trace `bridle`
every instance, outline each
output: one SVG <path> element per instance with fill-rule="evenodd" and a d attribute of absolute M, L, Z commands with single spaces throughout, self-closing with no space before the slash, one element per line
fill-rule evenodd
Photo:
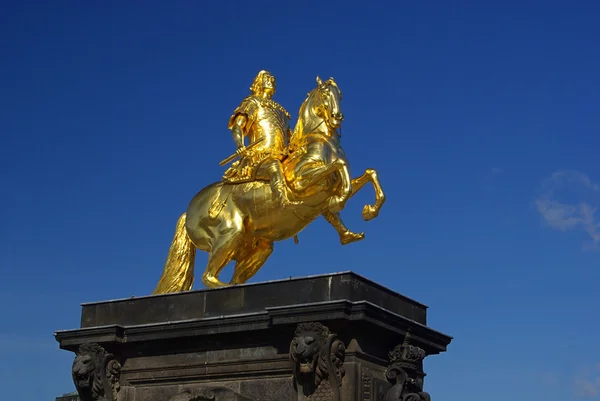
<path fill-rule="evenodd" d="M 329 108 L 325 106 L 325 102 L 323 97 L 323 93 L 326 89 L 326 85 L 327 84 L 323 83 L 318 86 L 316 95 L 318 103 L 315 108 L 317 116 L 321 117 L 322 121 L 314 127 L 309 130 L 305 130 L 308 132 L 314 132 L 318 128 L 324 123 L 329 120 L 333 118 L 333 117 L 328 109 Z M 341 125 L 338 129 L 331 129 L 337 133 L 340 138 L 342 134 L 341 129 Z M 325 116 L 320 116 L 319 110 Z"/>

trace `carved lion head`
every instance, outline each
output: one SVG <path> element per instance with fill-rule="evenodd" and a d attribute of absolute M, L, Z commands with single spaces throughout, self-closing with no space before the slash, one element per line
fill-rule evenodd
<path fill-rule="evenodd" d="M 318 366 L 319 358 L 321 353 L 325 348 L 328 337 L 330 334 L 328 328 L 320 323 L 302 323 L 297 328 L 290 347 L 290 356 L 295 369 L 299 374 L 304 375 L 315 373 Z"/>
<path fill-rule="evenodd" d="M 72 373 L 75 384 L 79 388 L 91 388 L 94 380 L 97 367 L 101 364 L 102 358 L 105 351 L 102 347 L 97 344 L 84 344 L 79 347 L 72 368 Z"/>
<path fill-rule="evenodd" d="M 103 347 L 95 343 L 81 345 L 76 352 L 76 357 L 73 363 L 72 370 L 72 376 L 77 390 L 82 400 L 95 400 L 116 401 L 118 392 L 120 388 L 119 382 L 121 365 L 112 354 L 106 352 Z"/>

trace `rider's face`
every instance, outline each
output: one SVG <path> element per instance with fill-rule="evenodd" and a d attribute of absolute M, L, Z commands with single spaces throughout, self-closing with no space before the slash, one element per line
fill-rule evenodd
<path fill-rule="evenodd" d="M 276 84 L 275 77 L 269 74 L 264 74 L 262 82 L 263 90 L 267 93 L 271 94 L 271 95 L 275 92 L 276 88 Z"/>

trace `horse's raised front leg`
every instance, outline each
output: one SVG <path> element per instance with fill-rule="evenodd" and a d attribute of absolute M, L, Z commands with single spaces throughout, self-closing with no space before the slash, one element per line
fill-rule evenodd
<path fill-rule="evenodd" d="M 365 205 L 362 212 L 363 219 L 367 221 L 378 216 L 379 212 L 385 201 L 385 195 L 378 178 L 376 170 L 372 169 L 367 169 L 363 175 L 357 178 L 351 180 L 351 192 L 347 199 L 341 203 L 341 209 L 346 200 L 355 195 L 366 183 L 371 182 L 375 190 L 376 200 L 374 205 Z M 344 224 L 339 214 L 339 210 L 333 209 L 323 213 L 324 218 L 334 227 L 340 236 L 340 240 L 343 245 L 364 239 L 364 233 L 357 234 L 349 230 Z"/>
<path fill-rule="evenodd" d="M 348 229 L 343 222 L 339 214 L 340 213 L 333 213 L 328 211 L 323 213 L 323 217 L 333 226 L 338 233 L 340 238 L 340 244 L 344 245 L 364 239 L 365 236 L 364 233 L 355 233 Z"/>
<path fill-rule="evenodd" d="M 345 160 L 341 159 L 337 159 L 333 164 L 336 164 L 338 167 L 338 171 L 340 175 L 342 182 L 341 190 L 339 194 L 333 196 L 329 199 L 328 206 L 328 210 L 335 213 L 340 211 L 344 208 L 347 201 L 352 195 L 352 180 L 351 180 L 348 166 Z"/>
<path fill-rule="evenodd" d="M 300 192 L 318 183 L 330 175 L 339 171 L 342 177 L 343 187 L 342 192 L 346 198 L 349 198 L 351 193 L 351 181 L 348 170 L 347 163 L 342 159 L 337 159 L 328 165 L 316 167 L 304 172 L 299 176 L 295 185 L 295 190 Z"/>
<path fill-rule="evenodd" d="M 372 169 L 367 169 L 363 175 L 352 180 L 351 183 L 352 192 L 350 197 L 354 196 L 367 182 L 371 182 L 373 184 L 376 199 L 374 205 L 365 205 L 362 212 L 363 219 L 367 221 L 377 217 L 381 208 L 385 202 L 386 198 L 378 178 L 376 170 Z"/>

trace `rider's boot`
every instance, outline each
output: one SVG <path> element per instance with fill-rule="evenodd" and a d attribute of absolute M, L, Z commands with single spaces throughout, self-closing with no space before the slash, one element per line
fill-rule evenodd
<path fill-rule="evenodd" d="M 273 192 L 279 201 L 283 209 L 290 206 L 296 206 L 301 204 L 301 202 L 295 201 L 290 200 L 288 194 L 288 187 L 284 178 L 281 163 L 278 161 L 271 164 L 269 168 L 271 175 L 270 185 Z"/>

